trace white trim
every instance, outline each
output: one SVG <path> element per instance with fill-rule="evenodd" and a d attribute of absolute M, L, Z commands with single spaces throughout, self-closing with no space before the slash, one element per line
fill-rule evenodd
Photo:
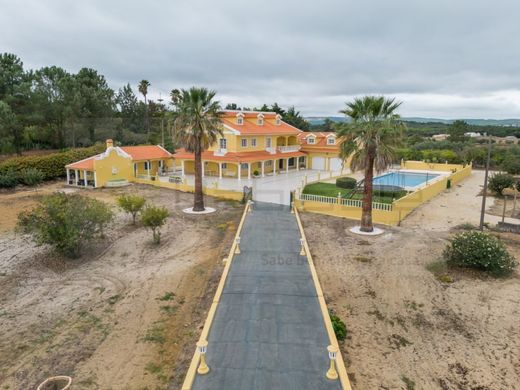
<path fill-rule="evenodd" d="M 168 157 L 172 157 L 173 156 L 172 153 L 171 153 L 162 146 L 160 145 L 154 145 L 158 147 L 164 151 L 170 156 Z"/>
<path fill-rule="evenodd" d="M 84 159 L 74 162 L 65 166 L 65 168 L 69 168 L 76 169 L 78 168 L 74 168 L 73 165 L 78 163 L 86 161 L 92 159 L 96 159 L 94 158 L 100 155 L 96 155 L 94 156 L 88 157 Z"/>
<path fill-rule="evenodd" d="M 228 129 L 231 133 L 231 134 L 235 135 L 239 135 L 242 133 L 239 130 L 235 129 L 232 127 L 226 124 L 222 124 L 224 128 Z"/>
<path fill-rule="evenodd" d="M 104 152 L 94 157 L 97 160 L 102 160 L 108 157 L 111 151 L 115 150 L 117 154 L 121 157 L 133 160 L 133 159 L 130 154 L 126 153 L 124 150 L 119 147 L 114 147 L 112 146 L 107 148 Z"/>

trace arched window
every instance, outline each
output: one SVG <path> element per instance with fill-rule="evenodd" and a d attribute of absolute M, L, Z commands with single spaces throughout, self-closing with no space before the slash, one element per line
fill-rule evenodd
<path fill-rule="evenodd" d="M 277 114 L 276 116 L 276 120 L 275 123 L 277 126 L 281 125 L 281 119 L 282 121 L 281 115 Z"/>

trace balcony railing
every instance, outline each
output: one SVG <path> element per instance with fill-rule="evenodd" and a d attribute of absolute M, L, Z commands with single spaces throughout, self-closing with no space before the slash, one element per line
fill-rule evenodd
<path fill-rule="evenodd" d="M 280 153 L 285 153 L 299 151 L 300 149 L 300 145 L 289 145 L 287 146 L 278 146 L 278 151 L 282 152 Z"/>
<path fill-rule="evenodd" d="M 226 147 L 226 149 L 221 148 L 214 150 L 214 155 L 217 156 L 222 156 L 226 155 L 228 151 Z"/>
<path fill-rule="evenodd" d="M 276 148 L 272 147 L 267 147 L 266 150 L 268 152 L 271 154 L 275 154 L 276 152 Z"/>

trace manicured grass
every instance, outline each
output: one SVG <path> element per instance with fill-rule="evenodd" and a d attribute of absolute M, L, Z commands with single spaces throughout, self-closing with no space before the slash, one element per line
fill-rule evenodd
<path fill-rule="evenodd" d="M 316 183 L 310 184 L 304 188 L 303 193 L 330 197 L 337 197 L 339 192 L 341 197 L 347 197 L 352 190 L 343 189 L 338 187 L 333 183 L 327 183 L 320 182 Z M 393 199 L 392 197 L 382 197 L 377 195 L 377 192 L 374 192 L 373 201 L 380 203 L 392 203 Z M 350 198 L 360 200 L 362 199 L 362 193 L 357 193 Z"/>

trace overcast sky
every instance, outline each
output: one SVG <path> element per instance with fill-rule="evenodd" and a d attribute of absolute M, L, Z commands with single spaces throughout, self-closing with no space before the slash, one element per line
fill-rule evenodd
<path fill-rule="evenodd" d="M 135 86 L 143 77 L 151 82 L 150 94 L 154 98 L 167 96 L 169 90 L 197 85 L 216 89 L 222 103 L 235 102 L 246 107 L 277 101 L 281 106 L 294 105 L 305 115 L 335 115 L 351 97 L 366 94 L 384 94 L 404 101 L 400 113 L 404 116 L 423 116 L 445 118 L 520 118 L 520 0 L 322 0 L 318 1 L 254 0 L 230 1 L 124 0 L 0 0 L 0 51 L 12 52 L 20 56 L 28 69 L 57 64 L 73 72 L 85 66 L 97 69 L 115 90 L 128 82 Z"/>

